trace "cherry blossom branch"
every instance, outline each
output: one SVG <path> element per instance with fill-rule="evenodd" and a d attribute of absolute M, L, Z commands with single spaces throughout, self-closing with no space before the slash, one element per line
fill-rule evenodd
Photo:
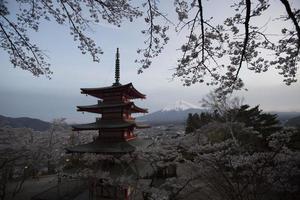
<path fill-rule="evenodd" d="M 240 70 L 242 66 L 242 63 L 244 59 L 246 53 L 248 41 L 249 41 L 249 24 L 250 20 L 251 4 L 251 0 L 246 0 L 246 9 L 245 26 L 245 39 L 244 37 L 243 47 L 241 55 L 239 64 L 235 77 L 233 81 L 234 83 L 237 80 Z"/>
<path fill-rule="evenodd" d="M 205 40 L 204 27 L 203 11 L 202 5 L 202 1 L 200 0 L 198 0 L 199 8 L 200 17 L 201 31 L 202 48 L 202 63 L 204 63 L 205 56 L 204 53 Z"/>
<path fill-rule="evenodd" d="M 289 3 L 288 0 L 280 0 L 285 7 L 288 15 L 289 17 L 292 21 L 295 27 L 297 32 L 298 42 L 297 41 L 298 45 L 298 52 L 299 54 L 300 42 L 300 29 L 299 22 L 297 22 L 297 20 L 295 16 L 296 13 L 293 13 L 292 11 Z"/>

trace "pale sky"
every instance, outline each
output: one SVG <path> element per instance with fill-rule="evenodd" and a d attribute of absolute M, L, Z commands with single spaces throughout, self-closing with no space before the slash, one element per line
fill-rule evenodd
<path fill-rule="evenodd" d="M 30 33 L 32 39 L 43 49 L 50 58 L 51 68 L 54 73 L 50 81 L 45 77 L 33 77 L 29 72 L 13 67 L 9 60 L 6 52 L 0 49 L 0 115 L 15 117 L 27 116 L 48 121 L 60 117 L 66 117 L 69 122 L 79 122 L 93 119 L 95 115 L 87 113 L 83 114 L 76 112 L 76 105 L 95 104 L 97 99 L 80 94 L 80 87 L 99 87 L 110 86 L 114 81 L 115 48 L 120 47 L 121 61 L 121 84 L 132 82 L 139 91 L 147 95 L 147 100 L 137 100 L 136 104 L 142 107 L 149 108 L 150 112 L 158 110 L 180 99 L 199 105 L 199 101 L 213 88 L 198 84 L 188 87 L 183 87 L 179 79 L 169 81 L 173 72 L 171 69 L 175 67 L 179 52 L 180 45 L 184 39 L 184 33 L 171 32 L 171 40 L 161 55 L 153 60 L 152 67 L 138 76 L 137 72 L 138 66 L 134 61 L 137 57 L 136 49 L 143 47 L 144 36 L 139 32 L 144 28 L 142 20 L 136 22 L 123 24 L 122 28 L 116 28 L 109 25 L 95 26 L 90 34 L 104 51 L 100 63 L 93 63 L 91 58 L 87 55 L 82 55 L 72 40 L 67 27 L 58 25 L 54 22 L 48 23 L 42 23 L 39 32 Z M 300 111 L 300 85 L 299 81 L 291 86 L 287 86 L 282 82 L 282 78 L 276 71 L 271 70 L 263 74 L 257 74 L 243 68 L 241 74 L 249 91 L 237 94 L 244 97 L 246 103 L 253 105 L 260 105 L 265 111 Z M 213 16 L 217 20 L 231 11 L 228 5 L 220 6 L 220 1 L 212 0 L 205 3 L 205 11 L 207 16 Z M 171 18 L 175 16 L 173 1 L 164 1 L 162 8 Z M 295 1 L 294 6 L 300 7 L 299 1 Z M 282 11 L 281 7 L 273 7 L 277 11 Z"/>

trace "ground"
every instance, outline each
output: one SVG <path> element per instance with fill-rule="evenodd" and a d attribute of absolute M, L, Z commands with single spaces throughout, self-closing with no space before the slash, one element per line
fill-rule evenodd
<path fill-rule="evenodd" d="M 55 175 L 50 175 L 46 176 L 42 176 L 38 179 L 27 179 L 24 183 L 22 190 L 15 196 L 14 200 L 30 200 L 33 196 L 38 194 L 44 191 L 48 188 L 50 188 L 56 185 L 57 183 L 57 176 Z M 11 182 L 8 186 L 8 192 L 6 200 L 7 199 L 11 199 L 11 195 L 14 188 L 15 188 L 16 184 L 15 182 Z"/>

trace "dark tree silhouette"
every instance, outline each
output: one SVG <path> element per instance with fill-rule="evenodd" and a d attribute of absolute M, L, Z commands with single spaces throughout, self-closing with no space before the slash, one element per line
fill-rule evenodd
<path fill-rule="evenodd" d="M 231 108 L 222 113 L 216 110 L 212 112 L 204 112 L 199 115 L 197 114 L 189 114 L 186 125 L 186 133 L 190 133 L 195 131 L 210 123 L 215 122 L 224 123 L 228 122 L 233 123 L 243 123 L 245 127 L 250 128 L 258 134 L 250 134 L 245 133 L 233 136 L 243 144 L 249 146 L 249 148 L 257 150 L 257 149 L 261 149 L 266 150 L 268 142 L 267 139 L 271 134 L 282 130 L 282 126 L 277 118 L 276 114 L 265 113 L 257 106 L 252 108 L 248 105 L 242 105 L 238 108 Z M 228 138 L 233 137 L 229 134 L 225 130 L 223 134 L 224 138 Z"/>
<path fill-rule="evenodd" d="M 186 134 L 191 133 L 196 130 L 193 123 L 192 119 L 193 117 L 192 113 L 189 113 L 186 121 L 186 125 L 185 132 Z"/>

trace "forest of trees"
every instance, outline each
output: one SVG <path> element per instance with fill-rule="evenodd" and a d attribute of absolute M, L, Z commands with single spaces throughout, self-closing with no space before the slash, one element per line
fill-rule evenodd
<path fill-rule="evenodd" d="M 81 136 L 77 136 L 75 133 L 71 132 L 69 125 L 66 124 L 65 119 L 54 119 L 49 130 L 45 131 L 37 131 L 27 128 L 12 128 L 8 126 L 0 127 L 0 199 L 13 199 L 18 193 L 22 192 L 24 182 L 32 178 L 37 180 L 41 177 L 45 175 L 57 174 L 65 164 L 68 157 L 65 153 L 65 149 L 67 145 L 73 145 L 77 144 L 81 141 L 91 140 L 91 138 Z M 15 183 L 13 190 L 8 187 L 9 183 Z"/>
<path fill-rule="evenodd" d="M 29 129 L 17 128 L 1 128 L 1 145 L 8 144 L 7 148 L 1 148 L 1 187 L 1 199 L 16 195 L 22 191 L 22 186 L 27 180 L 48 174 L 59 174 L 68 169 L 76 168 L 73 174 L 69 174 L 74 178 L 86 180 L 93 179 L 105 180 L 105 184 L 124 185 L 135 185 L 131 198 L 135 199 L 142 191 L 145 200 L 154 200 L 163 199 L 167 200 L 184 199 L 223 199 L 234 200 L 295 199 L 299 199 L 300 183 L 300 130 L 295 128 L 282 126 L 273 114 L 264 113 L 258 106 L 238 105 L 234 101 L 224 100 L 221 106 L 219 101 L 209 104 L 213 105 L 207 113 L 195 114 L 190 114 L 187 120 L 186 135 L 155 136 L 151 145 L 146 148 L 138 148 L 134 153 L 118 156 L 89 154 L 71 157 L 65 154 L 65 147 L 93 140 L 89 134 L 83 134 L 79 137 L 76 132 L 71 132 L 62 119 L 53 120 L 52 126 L 48 132 L 35 132 Z M 151 170 L 146 178 L 155 181 L 163 179 L 162 184 L 144 184 L 145 178 L 138 167 L 135 176 L 128 176 L 127 167 L 123 168 L 124 174 L 117 177 L 107 171 L 100 171 L 99 163 L 114 162 L 127 166 L 141 160 L 150 163 L 154 174 L 150 176 Z M 13 191 L 8 191 L 7 185 L 12 182 L 17 183 Z"/>
<path fill-rule="evenodd" d="M 259 105 L 252 108 L 248 105 L 242 105 L 238 108 L 234 108 L 230 110 L 226 113 L 222 115 L 216 110 L 211 113 L 203 112 L 199 115 L 198 113 L 190 114 L 188 115 L 187 122 L 186 133 L 192 132 L 211 122 L 216 121 L 220 122 L 233 121 L 237 121 L 245 124 L 246 127 L 253 127 L 254 130 L 261 132 L 267 135 L 271 132 L 279 131 L 281 128 L 279 120 L 277 118 L 276 114 L 263 113 L 259 108 Z"/>

